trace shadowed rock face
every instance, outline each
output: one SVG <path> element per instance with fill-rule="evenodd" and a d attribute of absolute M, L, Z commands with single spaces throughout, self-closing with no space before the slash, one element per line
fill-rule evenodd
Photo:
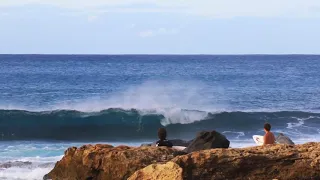
<path fill-rule="evenodd" d="M 281 133 L 276 137 L 276 139 L 277 143 L 282 144 L 294 145 L 294 142 L 288 137 Z"/>
<path fill-rule="evenodd" d="M 211 149 L 218 148 L 229 148 L 230 141 L 223 135 L 220 133 L 216 131 L 210 131 L 212 132 L 205 131 L 201 131 L 203 132 L 198 133 L 196 138 L 192 141 L 184 151 L 187 153 L 195 152 L 195 151 Z"/>
<path fill-rule="evenodd" d="M 57 163 L 52 171 L 44 177 L 44 179 L 63 180 L 78 179 L 91 180 L 100 179 L 109 180 L 126 179 L 136 171 L 153 163 L 161 162 L 165 162 L 173 158 L 172 154 L 174 150 L 170 148 L 145 147 L 137 148 L 124 146 L 114 147 L 107 145 L 86 145 L 79 148 L 73 147 L 66 150 L 64 157 Z"/>
<path fill-rule="evenodd" d="M 130 178 L 130 180 L 147 179 L 196 179 L 218 179 L 234 179 L 238 180 L 255 179 L 263 180 L 278 179 L 285 180 L 316 179 L 320 179 L 320 143 L 309 143 L 302 145 L 271 145 L 247 148 L 231 149 L 215 149 L 199 151 L 180 156 L 173 157 L 172 154 L 176 152 L 172 149 L 163 147 L 159 148 L 155 147 L 145 147 L 133 148 L 124 146 L 114 147 L 107 145 L 98 145 L 94 146 L 90 145 L 84 146 L 80 148 L 69 148 L 66 152 L 62 160 L 58 162 L 55 167 L 45 178 L 51 178 L 55 180 L 75 179 L 94 180 L 104 179 L 117 180 Z"/>
<path fill-rule="evenodd" d="M 173 145 L 174 146 L 183 146 L 188 147 L 183 151 L 186 153 L 190 153 L 195 151 L 211 149 L 218 148 L 229 148 L 230 142 L 225 136 L 220 133 L 216 131 L 202 131 L 197 134 L 197 136 L 192 140 L 188 141 L 177 139 L 170 140 L 170 141 Z M 141 147 L 155 146 L 155 142 L 151 144 L 142 144 Z"/>

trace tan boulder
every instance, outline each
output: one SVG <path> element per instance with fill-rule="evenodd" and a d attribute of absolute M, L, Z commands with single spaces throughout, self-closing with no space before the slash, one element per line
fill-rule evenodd
<path fill-rule="evenodd" d="M 183 179 L 182 174 L 182 168 L 175 163 L 171 162 L 167 162 L 166 164 L 153 164 L 146 167 L 142 169 L 135 172 L 128 180 L 181 180 Z"/>
<path fill-rule="evenodd" d="M 59 161 L 56 164 L 52 171 L 44 177 L 44 179 L 63 180 L 71 180 L 75 179 L 80 180 L 96 180 L 100 179 L 107 180 L 118 180 L 126 179 L 136 171 L 153 163 L 161 162 L 165 162 L 173 158 L 172 154 L 174 150 L 170 148 L 161 147 L 142 147 L 138 148 L 125 146 L 113 147 L 109 145 L 86 145 L 79 148 L 73 147 L 66 150 L 64 157 Z"/>

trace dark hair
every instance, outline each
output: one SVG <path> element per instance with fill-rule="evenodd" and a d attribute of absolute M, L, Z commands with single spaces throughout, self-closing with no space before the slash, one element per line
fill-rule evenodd
<path fill-rule="evenodd" d="M 270 131 L 271 129 L 271 125 L 269 123 L 265 123 L 264 125 L 264 129 L 267 131 Z"/>
<path fill-rule="evenodd" d="M 160 140 L 165 140 L 167 135 L 166 129 L 164 128 L 159 128 L 158 132 L 158 136 Z"/>

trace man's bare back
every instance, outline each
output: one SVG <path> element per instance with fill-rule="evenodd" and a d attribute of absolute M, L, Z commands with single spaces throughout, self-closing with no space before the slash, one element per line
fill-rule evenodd
<path fill-rule="evenodd" d="M 272 126 L 268 123 L 267 122 L 264 126 L 265 135 L 264 138 L 264 144 L 262 145 L 271 144 L 275 144 L 275 138 L 273 133 L 271 131 L 270 133 L 271 127 Z"/>
<path fill-rule="evenodd" d="M 265 136 L 264 137 L 264 145 L 269 144 L 274 144 L 275 142 L 275 138 L 273 133 L 271 132 L 266 132 Z"/>

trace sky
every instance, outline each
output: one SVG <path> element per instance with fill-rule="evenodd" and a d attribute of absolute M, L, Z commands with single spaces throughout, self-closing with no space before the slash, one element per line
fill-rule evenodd
<path fill-rule="evenodd" d="M 0 0 L 0 54 L 320 54 L 320 0 L 315 0 L 187 0 L 45 0 Z"/>

